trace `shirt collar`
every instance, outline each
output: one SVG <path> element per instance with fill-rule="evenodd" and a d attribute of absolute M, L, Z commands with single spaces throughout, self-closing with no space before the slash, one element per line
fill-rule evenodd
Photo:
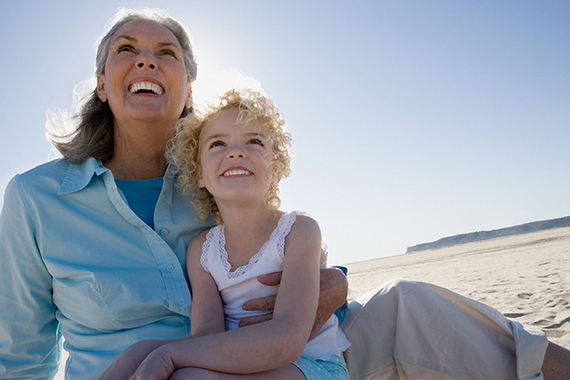
<path fill-rule="evenodd" d="M 58 194 L 64 194 L 79 191 L 86 187 L 89 183 L 94 175 L 100 176 L 107 172 L 111 173 L 111 171 L 102 164 L 101 160 L 93 158 L 88 158 L 88 159 L 79 164 L 74 164 L 70 163 L 69 167 L 60 187 Z M 175 181 L 178 175 L 171 165 L 168 165 L 165 176 L 164 177 L 166 182 Z"/>
<path fill-rule="evenodd" d="M 67 172 L 63 180 L 59 190 L 59 194 L 63 194 L 75 192 L 83 189 L 88 185 L 94 175 L 101 175 L 110 170 L 103 166 L 102 162 L 98 159 L 92 158 L 88 158 L 88 159 L 78 164 L 69 164 Z"/>

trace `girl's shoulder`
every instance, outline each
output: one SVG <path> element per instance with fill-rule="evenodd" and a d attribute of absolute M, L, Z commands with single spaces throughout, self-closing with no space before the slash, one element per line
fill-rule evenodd
<path fill-rule="evenodd" d="M 317 221 L 313 217 L 308 214 L 304 212 L 298 212 L 297 211 L 289 213 L 289 215 L 294 214 L 294 219 L 291 224 L 290 231 L 288 234 L 289 239 L 300 237 L 305 238 L 316 235 L 320 240 L 320 228 Z"/>
<path fill-rule="evenodd" d="M 296 212 L 295 219 L 295 221 L 293 225 L 293 228 L 299 229 L 300 228 L 304 229 L 307 228 L 319 228 L 318 222 L 311 216 L 308 214 L 304 212 Z"/>
<path fill-rule="evenodd" d="M 283 253 L 286 258 L 289 254 L 284 251 L 291 252 L 303 252 L 314 249 L 321 254 L 321 263 L 326 262 L 326 253 L 322 248 L 322 239 L 320 227 L 315 219 L 311 216 L 303 212 L 293 212 L 288 215 L 295 213 L 294 223 L 292 225 L 289 233 L 283 241 L 284 249 Z"/>
<path fill-rule="evenodd" d="M 215 226 L 200 233 L 195 237 L 192 239 L 188 246 L 187 253 L 189 255 L 197 254 L 201 254 L 202 250 L 202 248 L 207 239 L 208 233 L 215 228 L 217 227 Z"/>

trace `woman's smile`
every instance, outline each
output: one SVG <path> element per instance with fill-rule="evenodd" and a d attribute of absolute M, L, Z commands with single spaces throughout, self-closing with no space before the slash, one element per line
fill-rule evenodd
<path fill-rule="evenodd" d="M 164 89 L 160 85 L 147 81 L 140 81 L 142 82 L 137 82 L 133 84 L 129 87 L 129 91 L 133 94 L 148 94 L 161 95 L 164 93 Z"/>

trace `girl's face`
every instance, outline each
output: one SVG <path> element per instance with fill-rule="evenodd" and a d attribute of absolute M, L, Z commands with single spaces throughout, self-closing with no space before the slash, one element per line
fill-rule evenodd
<path fill-rule="evenodd" d="M 116 31 L 111 40 L 104 73 L 97 77 L 97 89 L 99 98 L 103 101 L 108 101 L 114 117 L 115 126 L 120 127 L 134 120 L 163 123 L 166 128 L 174 127 L 184 108 L 191 106 L 191 86 L 188 81 L 183 58 L 183 51 L 176 37 L 165 27 L 153 21 L 147 20 L 139 20 L 126 23 Z"/>
<path fill-rule="evenodd" d="M 271 163 L 273 158 L 271 148 L 267 141 L 267 132 L 262 121 L 258 120 L 252 121 L 246 125 L 237 121 L 238 109 L 222 110 L 219 115 L 205 124 L 200 135 L 200 161 L 201 171 L 198 176 L 198 183 L 200 187 L 205 187 L 215 198 L 218 206 L 226 200 L 236 201 L 261 202 L 266 205 L 268 192 L 272 179 Z"/>

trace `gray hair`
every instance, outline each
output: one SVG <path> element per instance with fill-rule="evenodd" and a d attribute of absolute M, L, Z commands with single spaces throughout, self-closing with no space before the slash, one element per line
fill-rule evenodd
<path fill-rule="evenodd" d="M 73 118 L 77 124 L 77 128 L 71 132 L 62 135 L 51 132 L 49 126 L 47 132 L 58 151 L 70 162 L 79 163 L 90 157 L 98 158 L 103 161 L 108 160 L 114 156 L 113 114 L 107 102 L 103 102 L 99 99 L 96 88 L 86 95 Z M 176 37 L 182 48 L 187 77 L 190 83 L 196 80 L 197 72 L 197 65 L 188 35 L 183 26 L 164 11 L 155 9 L 134 10 L 120 7 L 108 24 L 107 31 L 101 38 L 97 46 L 95 77 L 104 73 L 111 40 L 114 34 L 126 23 L 139 20 L 151 20 L 167 28 Z M 181 118 L 192 112 L 192 109 L 184 108 Z"/>

